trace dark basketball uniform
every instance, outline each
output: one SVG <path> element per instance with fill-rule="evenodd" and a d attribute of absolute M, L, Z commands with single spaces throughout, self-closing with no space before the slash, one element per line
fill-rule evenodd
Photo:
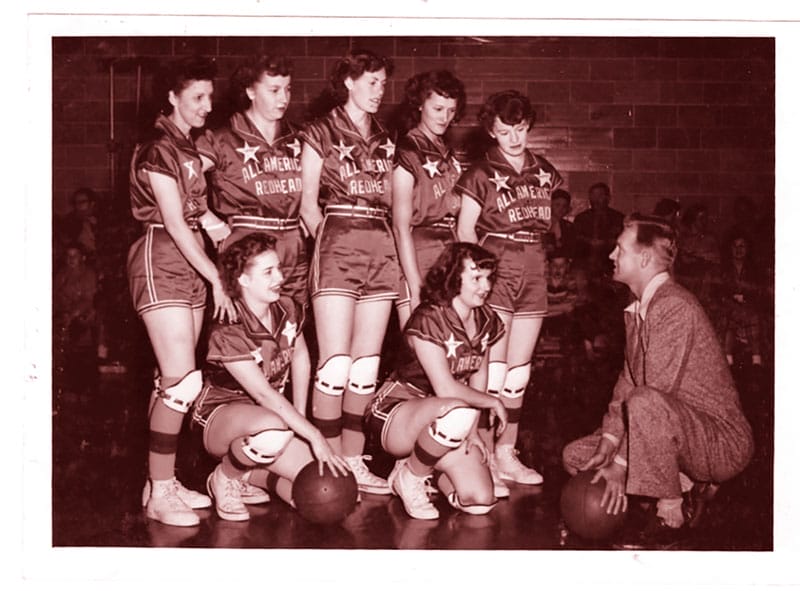
<path fill-rule="evenodd" d="M 563 183 L 563 179 L 553 166 L 543 158 L 526 150 L 524 168 L 518 174 L 505 158 L 499 148 L 495 146 L 488 151 L 485 158 L 477 163 L 461 176 L 454 189 L 458 194 L 471 198 L 481 206 L 481 213 L 475 225 L 480 244 L 497 256 L 499 261 L 495 283 L 488 303 L 498 311 L 525 317 L 545 317 L 547 310 L 545 268 L 545 255 L 542 243 L 543 235 L 550 229 L 551 211 L 551 193 Z"/>
<path fill-rule="evenodd" d="M 310 276 L 311 295 L 332 294 L 346 295 L 362 301 L 396 299 L 399 280 L 399 268 L 393 236 L 387 221 L 391 200 L 391 173 L 395 147 L 387 131 L 372 116 L 369 137 L 364 139 L 341 106 L 309 125 L 302 134 L 302 140 L 323 158 L 320 182 L 319 203 L 324 215 L 317 232 Z"/>
<path fill-rule="evenodd" d="M 145 234 L 132 245 L 129 251 L 127 265 L 129 283 L 135 309 L 140 314 L 155 309 L 173 306 L 190 307 L 196 309 L 204 309 L 206 298 L 205 282 L 184 257 L 165 229 L 148 173 L 159 173 L 176 180 L 182 202 L 184 219 L 195 232 L 195 239 L 202 245 L 199 219 L 207 210 L 207 186 L 199 154 L 192 139 L 185 136 L 168 117 L 160 114 L 155 123 L 158 136 L 151 141 L 137 146 L 134 152 L 130 169 L 130 194 L 133 217 L 144 224 Z"/>
<path fill-rule="evenodd" d="M 300 159 L 301 145 L 297 129 L 288 122 L 281 122 L 281 135 L 270 145 L 248 117 L 242 113 L 235 113 L 230 119 L 229 126 L 215 131 L 198 141 L 198 151 L 213 163 L 210 171 L 212 201 L 216 212 L 225 217 L 232 233 L 219 245 L 220 252 L 246 234 L 256 231 L 268 232 L 277 238 L 276 249 L 285 278 L 282 291 L 303 305 L 307 300 L 308 259 L 304 239 L 300 229 L 299 212 L 302 189 Z"/>
<path fill-rule="evenodd" d="M 412 312 L 404 332 L 404 344 L 399 354 L 395 371 L 379 390 L 370 410 L 370 428 L 379 431 L 390 416 L 392 410 L 396 405 L 405 400 L 435 396 L 434 390 L 423 368 L 409 343 L 412 336 L 436 344 L 445 351 L 451 374 L 459 381 L 466 384 L 471 376 L 480 368 L 489 348 L 501 338 L 504 332 L 503 320 L 487 305 L 475 309 L 477 330 L 472 340 L 467 335 L 459 318 L 451 306 L 422 304 Z"/>
<path fill-rule="evenodd" d="M 271 311 L 274 321 L 274 330 L 270 333 L 241 300 L 235 301 L 239 319 L 233 323 L 215 323 L 211 329 L 204 373 L 205 385 L 195 403 L 192 415 L 193 421 L 205 427 L 214 411 L 222 405 L 235 402 L 257 404 L 243 389 L 224 367 L 225 362 L 253 360 L 259 365 L 272 387 L 282 393 L 288 376 L 296 339 L 302 325 L 302 308 L 287 296 L 282 296 L 280 300 L 271 304 Z"/>
<path fill-rule="evenodd" d="M 452 150 L 448 149 L 443 153 L 423 132 L 416 128 L 411 131 L 398 143 L 396 165 L 408 171 L 415 179 L 412 197 L 412 208 L 411 229 L 419 273 L 423 279 L 446 245 L 456 241 L 455 222 L 460 206 L 460 198 L 453 192 L 453 188 L 461 172 L 461 167 Z M 403 281 L 398 305 L 408 303 L 410 298 L 407 282 Z"/>

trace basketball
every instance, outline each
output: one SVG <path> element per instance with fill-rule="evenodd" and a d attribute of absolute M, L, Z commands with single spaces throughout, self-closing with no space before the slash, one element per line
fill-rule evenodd
<path fill-rule="evenodd" d="M 358 494 L 356 479 L 349 471 L 346 476 L 334 476 L 327 465 L 325 465 L 323 475 L 319 476 L 318 463 L 314 461 L 305 466 L 298 474 L 292 486 L 292 496 L 298 512 L 302 517 L 313 523 L 326 524 L 336 523 L 344 519 L 355 507 Z"/>
<path fill-rule="evenodd" d="M 621 511 L 615 515 L 606 513 L 606 508 L 599 506 L 605 489 L 605 480 L 602 478 L 592 485 L 591 481 L 596 471 L 591 471 L 580 472 L 569 480 L 563 487 L 560 502 L 562 516 L 569 530 L 585 539 L 598 540 L 608 538 L 621 526 L 626 516 L 626 512 Z"/>

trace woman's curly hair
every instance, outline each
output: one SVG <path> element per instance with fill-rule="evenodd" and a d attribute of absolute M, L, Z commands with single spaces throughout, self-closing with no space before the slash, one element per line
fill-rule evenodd
<path fill-rule="evenodd" d="M 247 93 L 247 89 L 251 87 L 260 80 L 263 75 L 287 77 L 291 76 L 293 71 L 293 63 L 288 59 L 281 56 L 259 56 L 238 67 L 231 76 L 229 88 L 230 99 L 231 103 L 237 111 L 243 111 L 249 108 L 252 102 Z"/>
<path fill-rule="evenodd" d="M 237 298 L 241 296 L 241 287 L 238 281 L 239 277 L 245 272 L 252 263 L 254 257 L 266 251 L 275 250 L 276 240 L 274 236 L 260 232 L 253 232 L 241 238 L 228 247 L 220 256 L 218 263 L 218 267 L 224 290 L 231 298 Z"/>
<path fill-rule="evenodd" d="M 493 94 L 486 99 L 478 114 L 478 119 L 483 129 L 487 132 L 491 132 L 496 117 L 506 125 L 516 125 L 527 120 L 532 128 L 535 121 L 536 113 L 528 97 L 515 90 L 508 90 Z"/>
<path fill-rule="evenodd" d="M 456 100 L 456 111 L 452 123 L 458 122 L 463 115 L 466 107 L 466 94 L 463 82 L 447 70 L 438 70 L 420 73 L 408 79 L 404 89 L 404 99 L 398 108 L 402 126 L 402 131 L 406 132 L 418 125 L 421 118 L 421 108 L 429 97 L 434 93 L 438 94 L 445 98 Z"/>
<path fill-rule="evenodd" d="M 337 62 L 331 74 L 330 80 L 334 95 L 339 105 L 344 105 L 347 101 L 349 92 L 344 82 L 348 77 L 352 80 L 357 80 L 366 72 L 376 72 L 384 68 L 387 78 L 393 73 L 394 65 L 391 58 L 380 56 L 368 50 L 360 49 L 355 49 Z"/>
<path fill-rule="evenodd" d="M 421 291 L 421 302 L 447 306 L 461 291 L 461 276 L 464 270 L 464 261 L 471 260 L 481 269 L 490 269 L 489 279 L 493 284 L 497 266 L 497 259 L 492 253 L 477 245 L 465 242 L 457 242 L 448 245 L 440 255 L 426 275 Z"/>

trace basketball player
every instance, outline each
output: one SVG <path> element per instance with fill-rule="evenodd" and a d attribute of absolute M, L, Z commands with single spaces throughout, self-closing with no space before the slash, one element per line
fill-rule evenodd
<path fill-rule="evenodd" d="M 322 118 L 310 124 L 303 133 L 301 216 L 308 230 L 316 239 L 310 278 L 310 287 L 319 353 L 319 361 L 312 394 L 312 420 L 348 462 L 363 493 L 391 494 L 386 480 L 370 472 L 365 463 L 363 422 L 364 412 L 374 397 L 380 362 L 380 351 L 399 283 L 399 267 L 393 238 L 387 219 L 391 203 L 392 160 L 396 146 L 384 128 L 374 116 L 380 105 L 392 67 L 391 61 L 368 51 L 355 50 L 336 64 L 330 81 L 339 105 Z"/>
<path fill-rule="evenodd" d="M 204 229 L 213 242 L 226 238 L 228 227 L 208 210 L 206 182 L 192 132 L 203 127 L 212 105 L 214 65 L 204 58 L 186 58 L 169 64 L 155 77 L 156 97 L 164 102 L 163 110 L 156 120 L 154 138 L 135 148 L 130 169 L 130 191 L 133 216 L 144 225 L 145 233 L 129 250 L 127 269 L 134 306 L 143 321 L 158 364 L 158 375 L 149 410 L 148 480 L 143 491 L 143 503 L 149 518 L 174 526 L 194 526 L 200 521 L 192 509 L 211 506 L 208 496 L 184 488 L 175 478 L 175 460 L 179 433 L 185 414 L 202 387 L 201 373 L 195 366 L 195 348 L 202 324 L 206 299 L 206 281 L 211 285 L 215 317 L 222 319 L 235 318 L 236 312 L 224 290 L 216 268 L 205 252 L 200 230 Z"/>
<path fill-rule="evenodd" d="M 492 462 L 494 478 L 532 485 L 542 484 L 543 478 L 535 469 L 523 465 L 517 457 L 516 443 L 524 394 L 530 378 L 532 356 L 547 308 L 545 268 L 546 263 L 542 239 L 550 227 L 551 192 L 562 185 L 562 178 L 551 163 L 526 148 L 527 137 L 536 116 L 528 98 L 516 91 L 510 90 L 490 95 L 479 112 L 479 122 L 495 143 L 483 158 L 462 175 L 454 189 L 463 197 L 457 227 L 459 239 L 480 244 L 498 258 L 497 278 L 488 303 L 503 320 L 507 332 L 492 348 L 489 359 L 488 391 L 502 400 L 509 413 L 508 427 L 496 439 Z"/>
<path fill-rule="evenodd" d="M 204 388 L 195 402 L 192 419 L 204 428 L 203 439 L 206 451 L 222 460 L 207 480 L 207 489 L 214 500 L 217 513 L 222 519 L 242 522 L 250 517 L 242 494 L 244 482 L 248 482 L 261 489 L 268 488 L 292 506 L 292 484 L 299 471 L 316 457 L 322 474 L 323 464 L 327 464 L 333 473 L 344 475 L 348 469 L 344 460 L 335 454 L 321 432 L 287 401 L 282 392 L 293 356 L 307 347 L 304 338 L 298 329 L 302 322 L 302 308 L 291 298 L 280 294 L 283 278 L 274 237 L 258 231 L 240 238 L 221 254 L 220 273 L 226 292 L 233 298 L 239 316 L 235 323 L 215 323 L 210 332 Z"/>

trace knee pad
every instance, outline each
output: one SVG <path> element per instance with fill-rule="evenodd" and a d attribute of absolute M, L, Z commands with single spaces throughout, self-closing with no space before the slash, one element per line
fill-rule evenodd
<path fill-rule="evenodd" d="M 487 393 L 494 396 L 499 396 L 503 388 L 506 379 L 507 369 L 507 363 L 500 361 L 491 361 L 488 366 Z"/>
<path fill-rule="evenodd" d="M 156 392 L 164 405 L 178 412 L 186 413 L 200 393 L 203 385 L 201 370 L 194 370 L 188 374 L 178 383 L 163 389 L 158 384 Z"/>
<path fill-rule="evenodd" d="M 342 396 L 350 374 L 351 358 L 347 355 L 336 355 L 331 357 L 317 370 L 315 378 L 315 387 L 321 392 L 333 396 Z"/>
<path fill-rule="evenodd" d="M 258 433 L 245 437 L 242 444 L 242 450 L 245 455 L 254 462 L 258 464 L 269 464 L 273 463 L 294 436 L 293 431 L 282 429 L 268 429 Z"/>
<path fill-rule="evenodd" d="M 360 395 L 371 395 L 375 393 L 376 389 L 376 384 L 379 368 L 380 358 L 377 354 L 372 356 L 360 357 L 353 361 L 350 367 L 348 384 L 348 388 L 353 392 Z"/>
<path fill-rule="evenodd" d="M 474 408 L 459 406 L 450 410 L 443 415 L 435 419 L 429 426 L 429 432 L 432 438 L 438 443 L 447 447 L 456 448 L 460 445 L 469 433 L 473 426 L 479 415 L 479 410 Z"/>
<path fill-rule="evenodd" d="M 473 515 L 484 515 L 489 513 L 493 509 L 497 502 L 487 505 L 476 504 L 468 505 L 463 505 L 460 500 L 455 490 L 448 495 L 447 499 L 451 506 L 463 512 Z"/>
<path fill-rule="evenodd" d="M 516 366 L 508 370 L 502 392 L 503 396 L 509 398 L 519 398 L 523 396 L 530 378 L 531 370 L 531 366 L 528 362 L 527 364 Z"/>

